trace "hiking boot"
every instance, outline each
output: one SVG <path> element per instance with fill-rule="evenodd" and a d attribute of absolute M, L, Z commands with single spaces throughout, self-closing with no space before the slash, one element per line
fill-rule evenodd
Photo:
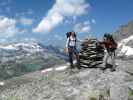
<path fill-rule="evenodd" d="M 73 69 L 76 67 L 74 65 L 70 65 L 70 68 Z"/>
<path fill-rule="evenodd" d="M 76 68 L 79 70 L 81 70 L 81 67 Z"/>
<path fill-rule="evenodd" d="M 104 67 L 99 68 L 104 71 L 106 68 Z"/>
<path fill-rule="evenodd" d="M 107 63 L 103 64 L 105 63 L 101 64 L 101 68 L 100 69 L 102 70 L 106 70 L 107 67 Z"/>
<path fill-rule="evenodd" d="M 80 63 L 77 63 L 76 66 L 79 71 L 81 68 Z"/>
<path fill-rule="evenodd" d="M 80 65 L 77 65 L 77 69 L 80 70 L 81 69 Z"/>
<path fill-rule="evenodd" d="M 111 72 L 113 72 L 117 70 L 115 68 L 111 68 Z"/>

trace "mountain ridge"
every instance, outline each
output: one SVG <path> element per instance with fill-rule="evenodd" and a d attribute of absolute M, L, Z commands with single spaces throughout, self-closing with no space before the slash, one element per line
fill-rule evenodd
<path fill-rule="evenodd" d="M 119 57 L 126 58 L 130 59 L 133 58 L 133 21 L 129 21 L 126 25 L 121 25 L 116 32 L 113 33 L 113 35 L 115 39 L 116 41 L 117 39 L 118 44 L 118 48 L 117 52 Z"/>
<path fill-rule="evenodd" d="M 57 47 L 58 53 L 57 52 L 53 50 L 51 54 L 51 48 L 46 48 L 42 47 L 39 43 L 35 42 L 31 42 L 25 43 L 26 42 L 22 42 L 20 43 L 15 43 L 3 45 L 0 45 L 0 77 L 6 78 L 14 76 L 15 73 L 15 76 L 20 74 L 21 76 L 21 73 L 33 71 L 39 70 L 45 68 L 51 67 L 57 64 L 63 63 L 66 61 L 63 59 L 62 58 L 66 56 L 61 54 Z"/>

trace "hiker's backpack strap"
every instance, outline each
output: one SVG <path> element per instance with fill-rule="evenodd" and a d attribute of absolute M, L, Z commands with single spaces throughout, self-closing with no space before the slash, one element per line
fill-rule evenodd
<path fill-rule="evenodd" d="M 68 38 L 68 46 L 69 48 L 70 40 L 70 35 Z"/>

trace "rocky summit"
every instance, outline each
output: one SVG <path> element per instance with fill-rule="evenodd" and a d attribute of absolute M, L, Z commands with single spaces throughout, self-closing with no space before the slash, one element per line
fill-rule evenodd
<path fill-rule="evenodd" d="M 133 78 L 131 72 L 129 74 L 125 69 L 127 68 L 123 67 L 126 65 L 126 61 L 124 62 L 120 60 L 117 60 L 118 64 L 118 66 L 115 72 L 111 72 L 110 70 L 106 69 L 104 72 L 98 68 L 84 69 L 84 68 L 79 71 L 80 70 L 75 69 L 71 72 L 68 67 L 68 65 L 55 66 L 55 67 L 43 70 L 44 71 L 38 71 L 33 73 L 27 74 L 23 76 L 15 78 L 5 81 L 3 86 L 0 86 L 0 100 L 133 100 L 132 96 Z M 131 65 L 131 61 L 130 64 L 128 65 Z"/>

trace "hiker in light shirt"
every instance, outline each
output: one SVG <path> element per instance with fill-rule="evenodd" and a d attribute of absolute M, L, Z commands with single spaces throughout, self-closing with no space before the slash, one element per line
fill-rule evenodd
<path fill-rule="evenodd" d="M 76 66 L 79 70 L 80 68 L 80 62 L 79 53 L 77 49 L 77 41 L 81 41 L 82 40 L 77 40 L 76 33 L 74 32 L 68 32 L 67 35 L 67 39 L 65 51 L 69 54 L 69 60 L 71 68 L 74 68 L 73 60 L 74 54 L 76 57 L 77 65 Z"/>

